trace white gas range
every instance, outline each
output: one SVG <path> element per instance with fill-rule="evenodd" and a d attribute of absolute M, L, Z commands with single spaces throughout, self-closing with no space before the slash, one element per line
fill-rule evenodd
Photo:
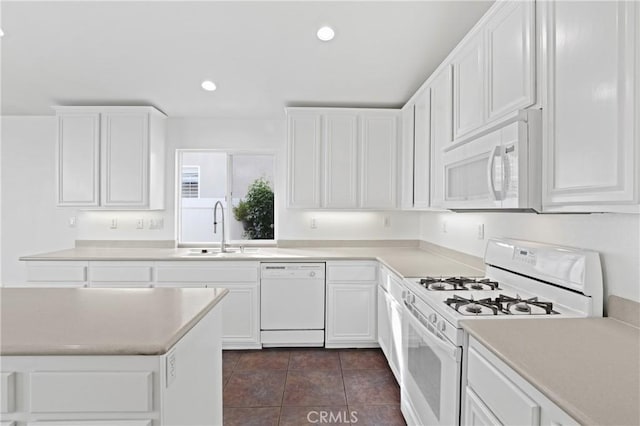
<path fill-rule="evenodd" d="M 488 241 L 484 258 L 485 277 L 427 277 L 407 278 L 404 283 L 407 289 L 404 296 L 403 339 L 404 367 L 403 371 L 402 410 L 409 424 L 424 425 L 458 425 L 460 421 L 460 392 L 463 333 L 459 320 L 478 320 L 493 318 L 520 320 L 528 318 L 549 318 L 602 316 L 603 298 L 602 274 L 599 256 L 597 252 L 547 245 L 525 241 L 492 239 Z"/>

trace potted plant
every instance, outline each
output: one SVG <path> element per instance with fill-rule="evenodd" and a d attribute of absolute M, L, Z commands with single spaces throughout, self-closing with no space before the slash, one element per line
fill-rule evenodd
<path fill-rule="evenodd" d="M 249 186 L 245 200 L 240 201 L 238 205 L 233 207 L 234 218 L 243 224 L 244 231 L 244 236 L 248 239 L 274 239 L 274 194 L 270 184 L 265 178 L 258 178 Z"/>

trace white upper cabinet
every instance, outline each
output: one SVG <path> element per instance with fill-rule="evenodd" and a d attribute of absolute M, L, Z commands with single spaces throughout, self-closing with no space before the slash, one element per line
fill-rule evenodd
<path fill-rule="evenodd" d="M 164 188 L 165 116 L 153 107 L 56 107 L 58 119 L 58 172 L 58 206 L 96 207 L 126 209 L 163 209 Z"/>
<path fill-rule="evenodd" d="M 102 115 L 102 135 L 101 154 L 103 166 L 101 170 L 101 200 L 103 206 L 124 207 L 146 205 L 147 199 L 149 145 L 148 140 L 148 118 L 146 114 L 134 113 L 107 113 Z"/>
<path fill-rule="evenodd" d="M 484 81 L 484 72 L 483 39 L 480 33 L 469 39 L 458 47 L 458 51 L 452 59 L 453 73 L 453 126 L 454 140 L 462 137 L 481 126 L 485 122 Z"/>
<path fill-rule="evenodd" d="M 354 109 L 346 108 L 289 108 L 287 112 L 289 129 L 288 142 L 288 208 L 357 209 L 396 208 L 397 178 L 398 122 L 399 110 Z"/>
<path fill-rule="evenodd" d="M 288 207 L 297 208 L 320 208 L 321 129 L 321 113 L 311 110 L 303 111 L 297 110 L 288 112 Z"/>
<path fill-rule="evenodd" d="M 357 208 L 358 204 L 358 116 L 347 113 L 341 114 L 336 112 L 326 114 L 324 121 L 324 193 L 324 206 L 328 208 Z"/>
<path fill-rule="evenodd" d="M 405 105 L 401 111 L 401 121 L 402 131 L 400 151 L 400 207 L 404 210 L 409 210 L 413 208 L 413 192 L 414 142 L 414 112 L 415 104 L 411 102 Z"/>
<path fill-rule="evenodd" d="M 640 3 L 631 1 L 606 1 L 562 2 L 543 3 L 541 39 L 546 41 L 543 50 L 546 61 L 545 72 L 544 137 L 543 156 L 543 210 L 548 211 L 621 211 L 638 212 L 639 195 L 638 185 L 640 110 L 639 66 L 640 44 L 638 36 L 640 16 Z"/>
<path fill-rule="evenodd" d="M 451 66 L 446 66 L 434 77 L 430 85 L 431 95 L 431 172 L 430 176 L 431 190 L 431 207 L 442 207 L 444 200 L 444 187 L 445 183 L 444 174 L 443 149 L 451 143 L 452 139 L 452 71 Z"/>
<path fill-rule="evenodd" d="M 397 112 L 390 113 L 386 112 L 367 112 L 362 114 L 361 128 L 362 136 L 360 140 L 361 146 L 361 208 L 374 208 L 391 209 L 396 207 L 397 139 Z"/>
<path fill-rule="evenodd" d="M 497 4 L 494 14 L 485 26 L 486 40 L 487 75 L 487 121 L 493 121 L 510 112 L 527 107 L 535 103 L 535 3 L 531 1 L 504 1 Z"/>
<path fill-rule="evenodd" d="M 430 203 L 430 166 L 431 144 L 431 106 L 430 89 L 426 87 L 416 100 L 414 115 L 414 151 L 413 174 L 413 207 L 420 209 L 429 207 Z"/>
<path fill-rule="evenodd" d="M 510 114 L 535 104 L 536 97 L 535 74 L 535 3 L 531 0 L 523 1 L 502 1 L 495 4 L 479 23 L 456 48 L 448 60 L 453 68 L 453 137 L 455 141 L 472 137 L 474 133 L 487 127 L 496 125 Z"/>
<path fill-rule="evenodd" d="M 57 145 L 57 192 L 58 197 L 57 204 L 61 206 L 99 206 L 99 199 L 100 117 L 99 113 L 90 113 L 76 112 L 78 113 L 59 114 L 57 118 L 58 126 Z"/>

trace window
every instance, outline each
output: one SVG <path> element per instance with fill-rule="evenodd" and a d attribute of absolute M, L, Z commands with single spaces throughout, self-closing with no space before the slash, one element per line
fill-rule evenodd
<path fill-rule="evenodd" d="M 275 232 L 274 207 L 274 155 L 258 153 L 235 153 L 207 150 L 178 150 L 178 157 L 180 174 L 177 187 L 181 191 L 177 207 L 178 223 L 178 242 L 183 244 L 196 243 L 219 243 L 221 239 L 222 227 L 218 225 L 217 233 L 213 233 L 214 207 L 218 201 L 223 205 L 226 240 L 232 242 L 255 240 L 274 240 Z M 218 223 L 222 219 L 218 210 Z"/>
<path fill-rule="evenodd" d="M 182 166 L 182 172 L 181 195 L 182 198 L 200 198 L 199 185 L 199 180 L 200 170 L 199 166 Z"/>

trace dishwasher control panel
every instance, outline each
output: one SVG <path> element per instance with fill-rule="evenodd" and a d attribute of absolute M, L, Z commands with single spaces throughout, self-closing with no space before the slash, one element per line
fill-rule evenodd
<path fill-rule="evenodd" d="M 261 263 L 261 279 L 274 279 L 272 278 L 287 279 L 311 278 L 320 279 L 324 279 L 325 275 L 325 263 Z"/>

